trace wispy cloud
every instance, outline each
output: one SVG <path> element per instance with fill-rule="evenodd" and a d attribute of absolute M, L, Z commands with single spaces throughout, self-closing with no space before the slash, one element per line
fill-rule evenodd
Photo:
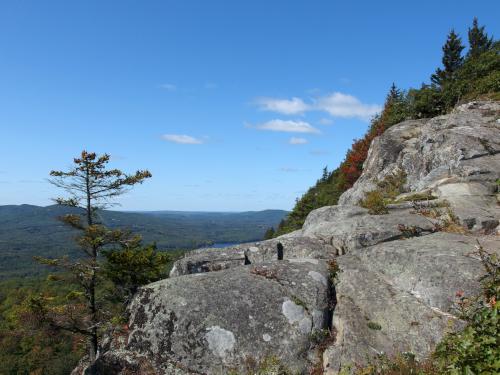
<path fill-rule="evenodd" d="M 188 135 L 170 134 L 164 134 L 163 136 L 162 134 L 162 139 L 166 141 L 175 143 L 180 144 L 200 144 L 204 143 L 204 141 L 200 139 Z"/>
<path fill-rule="evenodd" d="M 339 92 L 333 92 L 333 93 L 312 98 L 309 103 L 298 97 L 292 97 L 291 99 L 273 98 L 266 97 L 256 99 L 255 103 L 261 110 L 270 111 L 286 115 L 297 115 L 312 111 L 326 112 L 333 117 L 348 118 L 357 118 L 367 121 L 381 110 L 381 106 L 374 104 L 368 104 L 362 103 L 357 97 Z"/>
<path fill-rule="evenodd" d="M 257 98 L 255 102 L 259 107 L 262 110 L 275 112 L 288 115 L 294 115 L 303 113 L 309 109 L 309 107 L 302 99 L 295 97 L 291 99 L 279 99 L 263 97 L 261 98 Z"/>
<path fill-rule="evenodd" d="M 160 85 L 160 88 L 164 89 L 168 91 L 175 91 L 177 90 L 177 86 L 171 83 L 165 83 Z"/>
<path fill-rule="evenodd" d="M 267 122 L 255 125 L 256 126 L 248 125 L 251 127 L 261 130 L 280 132 L 303 133 L 317 134 L 321 132 L 308 123 L 304 121 L 284 120 L 279 119 L 275 119 Z"/>
<path fill-rule="evenodd" d="M 382 109 L 379 105 L 373 105 L 364 104 L 358 99 L 352 95 L 344 94 L 339 92 L 335 92 L 331 94 L 317 99 L 315 107 L 320 110 L 328 112 L 331 116 L 347 118 L 358 118 L 368 120 Z"/>
<path fill-rule="evenodd" d="M 296 137 L 291 137 L 288 143 L 292 145 L 298 145 L 307 144 L 308 142 L 308 140 L 304 138 Z"/>

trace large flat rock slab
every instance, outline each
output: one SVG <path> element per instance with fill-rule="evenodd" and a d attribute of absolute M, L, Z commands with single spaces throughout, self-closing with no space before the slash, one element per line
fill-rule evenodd
<path fill-rule="evenodd" d="M 428 356 L 446 332 L 452 328 L 460 328 L 462 324 L 454 315 L 452 305 L 457 291 L 462 290 L 468 295 L 475 295 L 480 292 L 479 278 L 484 272 L 481 262 L 470 255 L 477 243 L 476 237 L 445 233 L 437 233 L 427 236 L 384 243 L 340 257 L 338 261 L 341 271 L 336 289 L 338 303 L 334 311 L 333 325 L 338 334 L 335 344 L 326 351 L 324 356 L 326 367 L 331 374 L 337 373 L 341 367 L 350 364 L 365 364 L 369 358 L 381 353 L 392 354 L 404 352 L 413 352 L 419 359 Z M 493 236 L 486 236 L 479 239 L 480 243 L 488 250 L 500 253 L 500 238 Z"/>
<path fill-rule="evenodd" d="M 271 354 L 277 356 L 291 369 L 304 374 L 309 366 L 308 355 L 311 345 L 311 333 L 327 328 L 331 318 L 332 298 L 328 266 L 324 261 L 312 259 L 296 259 L 245 267 L 237 267 L 221 271 L 176 277 L 151 284 L 141 289 L 130 305 L 130 332 L 125 347 L 106 353 L 99 362 L 101 367 L 107 364 L 107 359 L 120 358 L 119 351 L 134 353 L 162 374 L 170 374 L 172 366 L 188 373 L 217 374 L 227 373 L 232 369 L 243 372 L 244 363 L 249 360 L 259 362 Z"/>
<path fill-rule="evenodd" d="M 407 235 L 402 226 L 414 228 L 415 234 L 424 235 L 434 232 L 434 222 L 425 217 L 411 213 L 411 209 L 391 209 L 388 215 L 369 215 L 367 209 L 356 206 L 338 206 L 326 206 L 313 211 L 309 214 L 302 228 L 302 235 L 320 239 L 332 245 L 336 250 L 337 254 L 342 255 L 352 250 L 375 245 L 379 243 L 395 240 Z"/>
<path fill-rule="evenodd" d="M 278 256 L 278 244 L 281 244 L 283 259 L 298 259 L 302 258 L 325 259 L 331 258 L 335 252 L 334 248 L 320 239 L 301 236 L 296 233 L 294 233 L 277 238 L 265 241 L 243 244 L 224 248 L 206 248 L 194 250 L 188 253 L 181 259 L 176 262 L 170 274 L 171 277 L 196 273 L 219 271 L 225 269 L 245 265 L 245 256 L 247 264 L 257 264 L 277 260 Z"/>

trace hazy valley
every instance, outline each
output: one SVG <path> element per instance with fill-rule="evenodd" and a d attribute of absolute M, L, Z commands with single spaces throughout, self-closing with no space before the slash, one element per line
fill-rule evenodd
<path fill-rule="evenodd" d="M 288 212 L 280 210 L 272 210 L 232 213 L 161 211 L 133 212 L 111 211 L 106 210 L 97 212 L 99 218 L 107 227 L 127 229 L 142 236 L 144 243 L 156 243 L 160 250 L 193 249 L 203 246 L 210 246 L 214 243 L 237 243 L 262 240 L 267 229 L 271 227 L 276 227 Z M 57 258 L 67 254 L 72 258 L 79 255 L 78 247 L 72 239 L 78 232 L 58 220 L 58 217 L 71 213 L 79 212 L 79 209 L 55 205 L 44 207 L 29 205 L 0 206 L 0 278 L 23 276 L 34 276 L 48 271 L 32 260 L 34 255 Z"/>

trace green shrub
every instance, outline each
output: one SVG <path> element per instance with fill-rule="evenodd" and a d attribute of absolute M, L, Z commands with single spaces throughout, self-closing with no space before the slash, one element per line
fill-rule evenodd
<path fill-rule="evenodd" d="M 410 352 L 405 352 L 393 357 L 382 354 L 373 359 L 369 365 L 363 367 L 357 366 L 347 366 L 343 368 L 339 375 L 391 375 L 437 375 L 441 373 L 432 362 L 428 361 L 421 362 L 417 361 L 415 355 Z"/>
<path fill-rule="evenodd" d="M 422 192 L 409 194 L 395 201 L 395 203 L 408 202 L 417 202 L 422 201 L 433 200 L 438 199 L 429 191 L 425 191 L 427 192 Z"/>
<path fill-rule="evenodd" d="M 388 212 L 387 205 L 384 198 L 382 194 L 379 190 L 374 190 L 366 193 L 365 198 L 360 202 L 360 206 L 368 209 L 370 214 L 375 215 L 387 214 Z"/>
<path fill-rule="evenodd" d="M 338 280 L 339 272 L 340 274 L 341 270 L 336 260 L 334 259 L 333 259 L 328 262 L 329 273 L 329 277 L 330 281 L 333 285 L 337 284 Z"/>
<path fill-rule="evenodd" d="M 275 356 L 270 356 L 261 361 L 257 370 L 255 373 L 257 375 L 292 375 L 292 372 L 287 368 L 283 364 L 279 358 Z"/>
<path fill-rule="evenodd" d="M 479 244 L 472 256 L 480 258 L 486 272 L 481 279 L 483 292 L 480 296 L 470 297 L 465 296 L 463 292 L 457 291 L 458 302 L 456 307 L 459 317 L 466 321 L 467 325 L 464 330 L 448 334 L 436 348 L 435 357 L 444 373 L 453 375 L 457 374 L 500 374 L 500 262 L 496 254 L 487 252 Z"/>
<path fill-rule="evenodd" d="M 388 175 L 382 180 L 377 182 L 377 186 L 384 198 L 388 199 L 393 200 L 400 194 L 404 192 L 404 186 L 406 182 L 406 174 L 403 170 L 399 170 L 394 173 Z"/>
<path fill-rule="evenodd" d="M 381 330 L 382 328 L 383 327 L 379 324 L 375 322 L 371 321 L 367 323 L 367 325 L 370 329 L 375 330 Z"/>
<path fill-rule="evenodd" d="M 388 213 L 387 203 L 394 202 L 394 199 L 400 194 L 404 192 L 404 186 L 406 182 L 406 175 L 404 171 L 398 170 L 397 172 L 388 175 L 381 180 L 377 182 L 377 189 L 369 192 L 365 194 L 365 198 L 360 203 L 361 206 L 368 209 L 370 214 L 380 215 Z"/>
<path fill-rule="evenodd" d="M 308 308 L 306 303 L 298 297 L 294 295 L 292 295 L 291 297 L 292 303 L 293 301 L 296 305 L 301 306 L 307 311 L 308 311 Z"/>

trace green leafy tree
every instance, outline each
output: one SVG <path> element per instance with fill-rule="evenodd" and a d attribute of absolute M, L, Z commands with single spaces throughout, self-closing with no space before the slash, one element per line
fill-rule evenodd
<path fill-rule="evenodd" d="M 493 45 L 493 37 L 489 37 L 485 30 L 485 26 L 478 26 L 478 20 L 476 17 L 473 19 L 473 23 L 472 27 L 468 29 L 468 33 L 469 49 L 467 56 L 473 58 L 477 57 L 483 53 L 491 49 Z"/>
<path fill-rule="evenodd" d="M 422 84 L 421 89 L 410 89 L 408 93 L 410 104 L 411 117 L 416 119 L 425 118 L 430 118 L 441 114 L 445 112 L 446 108 L 441 90 L 440 90 L 434 85 L 430 85 Z"/>
<path fill-rule="evenodd" d="M 461 39 L 457 33 L 452 29 L 448 35 L 446 42 L 442 48 L 443 52 L 442 62 L 444 69 L 438 68 L 435 74 L 432 75 L 431 79 L 433 83 L 439 86 L 443 86 L 447 82 L 453 79 L 457 70 L 460 68 L 463 62 L 462 52 L 464 48 Z"/>
<path fill-rule="evenodd" d="M 141 170 L 129 175 L 120 170 L 106 168 L 111 156 L 105 154 L 99 156 L 95 153 L 82 151 L 81 155 L 73 160 L 73 167 L 68 171 L 50 171 L 51 177 L 50 182 L 68 193 L 68 197 L 55 199 L 58 204 L 75 207 L 75 213 L 62 216 L 61 220 L 68 225 L 80 231 L 80 235 L 76 239 L 77 244 L 81 247 L 83 258 L 76 260 L 72 260 L 66 257 L 58 259 L 35 258 L 42 263 L 66 271 L 78 288 L 67 295 L 68 303 L 55 309 L 47 309 L 42 302 L 33 305 L 34 310 L 38 310 L 40 318 L 53 327 L 85 336 L 88 340 L 89 352 L 89 360 L 94 361 L 99 345 L 100 329 L 108 317 L 103 307 L 102 301 L 98 300 L 97 288 L 102 279 L 101 270 L 98 257 L 107 246 L 119 244 L 124 246 L 137 240 L 128 233 L 118 230 L 110 230 L 100 223 L 98 217 L 98 210 L 113 204 L 112 200 L 123 194 L 132 186 L 141 183 L 152 175 L 148 170 Z"/>
<path fill-rule="evenodd" d="M 141 286 L 167 277 L 167 265 L 171 259 L 167 253 L 158 251 L 155 244 L 145 246 L 141 246 L 139 235 L 134 240 L 123 244 L 121 249 L 104 250 L 103 254 L 106 260 L 103 267 L 105 276 L 108 280 L 112 281 L 116 289 L 115 296 L 124 305 L 128 304 L 131 298 Z"/>

